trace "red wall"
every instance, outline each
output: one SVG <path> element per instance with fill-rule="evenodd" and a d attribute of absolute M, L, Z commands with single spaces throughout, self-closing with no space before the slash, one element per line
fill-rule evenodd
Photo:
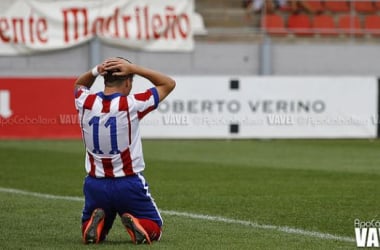
<path fill-rule="evenodd" d="M 73 87 L 75 78 L 0 78 L 0 138 L 43 138 L 47 139 L 62 138 L 80 138 L 81 135 L 74 103 L 74 92 Z"/>

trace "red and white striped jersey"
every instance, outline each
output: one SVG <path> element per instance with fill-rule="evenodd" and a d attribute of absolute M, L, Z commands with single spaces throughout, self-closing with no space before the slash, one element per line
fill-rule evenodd
<path fill-rule="evenodd" d="M 145 166 L 143 155 L 139 125 L 140 120 L 151 111 L 157 108 L 159 100 L 157 89 L 153 88 L 146 90 L 146 92 L 127 96 L 117 93 L 110 95 L 106 95 L 102 92 L 91 94 L 88 88 L 80 87 L 75 91 L 75 105 L 78 112 L 82 135 L 86 150 L 85 168 L 88 175 L 100 178 L 105 177 L 110 178 L 121 177 L 138 173 L 144 170 Z"/>

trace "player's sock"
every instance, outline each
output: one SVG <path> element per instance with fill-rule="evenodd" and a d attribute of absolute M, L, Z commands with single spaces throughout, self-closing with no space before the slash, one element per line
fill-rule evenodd
<path fill-rule="evenodd" d="M 140 217 L 139 221 L 141 225 L 145 230 L 148 234 L 152 242 L 153 240 L 157 241 L 160 239 L 161 235 L 161 229 L 157 223 L 151 220 L 147 219 L 141 219 Z"/>
<path fill-rule="evenodd" d="M 90 220 L 86 220 L 88 221 L 84 221 L 82 224 L 82 235 L 83 235 L 86 228 Z"/>

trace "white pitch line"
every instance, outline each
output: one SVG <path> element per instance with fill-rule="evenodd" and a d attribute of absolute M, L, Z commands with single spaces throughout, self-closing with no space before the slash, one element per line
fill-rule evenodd
<path fill-rule="evenodd" d="M 355 239 L 349 237 L 334 235 L 333 234 L 310 231 L 284 226 L 280 226 L 261 224 L 254 222 L 249 221 L 232 219 L 223 217 L 206 215 L 183 212 L 174 211 L 168 210 L 159 210 L 163 214 L 184 217 L 193 219 L 197 219 L 217 222 L 221 222 L 231 224 L 237 224 L 259 229 L 269 230 L 281 232 L 289 234 L 300 235 L 327 240 L 333 240 L 347 242 L 355 242 Z M 79 201 L 83 202 L 84 198 L 80 197 L 68 196 L 62 196 L 46 194 L 34 192 L 25 191 L 17 189 L 5 188 L 0 187 L 0 192 L 7 193 L 18 194 L 27 196 L 31 196 L 45 199 L 62 200 L 75 201 Z"/>
<path fill-rule="evenodd" d="M 355 242 L 355 239 L 343 236 L 339 236 L 331 234 L 312 231 L 308 231 L 301 229 L 293 228 L 286 226 L 277 226 L 273 225 L 259 224 L 255 222 L 241 220 L 231 219 L 223 217 L 206 215 L 187 213 L 188 212 L 165 211 L 160 211 L 168 215 L 173 215 L 195 219 L 199 219 L 211 221 L 222 222 L 232 224 L 238 224 L 251 227 L 253 228 L 260 229 L 270 230 L 282 232 L 290 234 L 302 235 L 317 238 L 328 240 L 332 240 L 348 242 Z"/>

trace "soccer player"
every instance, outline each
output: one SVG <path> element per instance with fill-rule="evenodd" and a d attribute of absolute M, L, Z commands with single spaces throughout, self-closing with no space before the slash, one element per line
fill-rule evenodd
<path fill-rule="evenodd" d="M 165 74 L 134 64 L 123 58 L 110 58 L 78 77 L 75 83 L 75 105 L 79 115 L 80 125 L 86 152 L 85 157 L 85 167 L 87 174 L 84 181 L 83 189 L 85 200 L 82 216 L 82 234 L 84 243 L 98 243 L 104 241 L 112 226 L 117 214 L 121 217 L 121 220 L 134 244 L 149 243 L 160 240 L 161 235 L 162 219 L 155 203 L 149 191 L 147 183 L 142 173 L 145 167 L 139 125 L 142 118 L 157 107 L 157 106 L 175 87 L 175 81 Z M 142 76 L 151 82 L 154 86 L 142 93 L 130 94 L 134 75 Z M 104 78 L 104 91 L 94 94 L 89 91 L 96 78 L 100 73 Z"/>

